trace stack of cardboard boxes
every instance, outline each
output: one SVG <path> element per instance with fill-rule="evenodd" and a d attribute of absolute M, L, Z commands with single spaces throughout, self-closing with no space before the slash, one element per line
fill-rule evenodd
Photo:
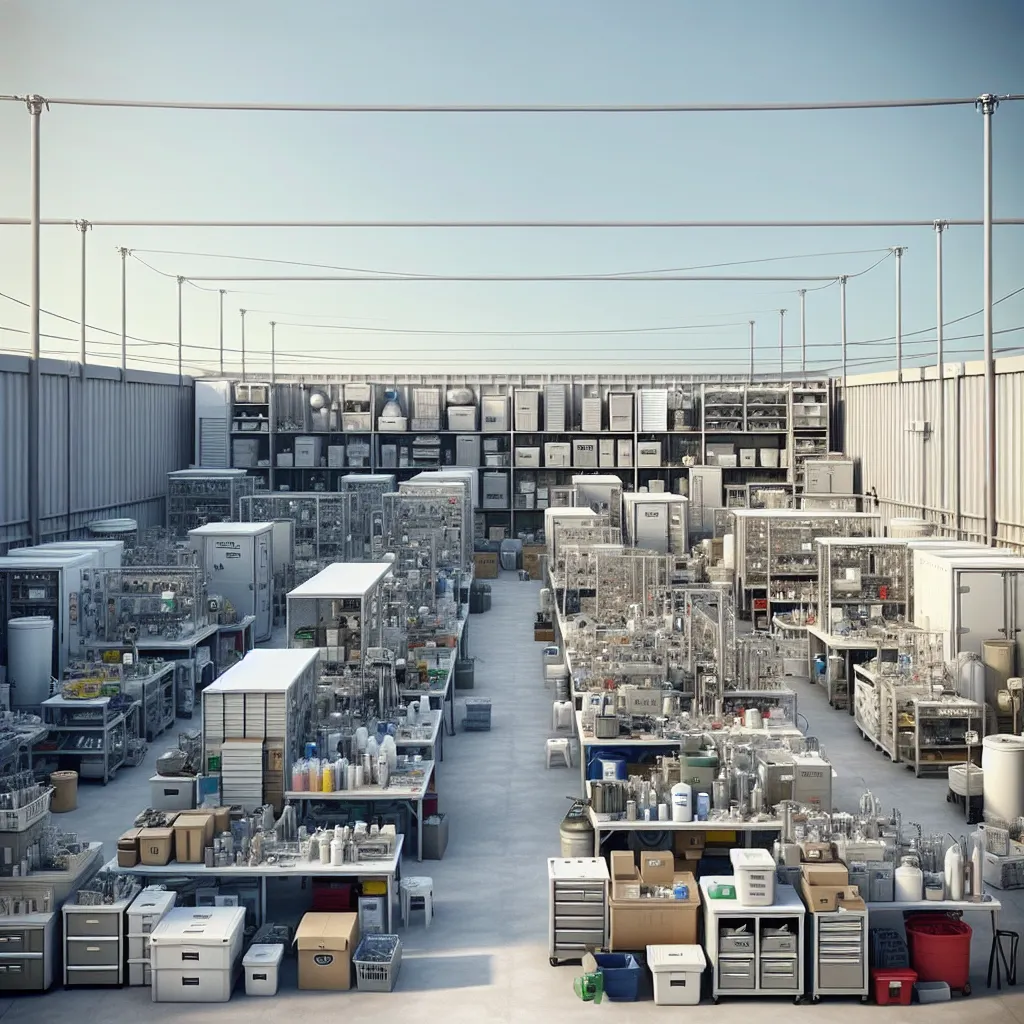
<path fill-rule="evenodd" d="M 611 855 L 610 936 L 608 949 L 615 951 L 645 949 L 649 944 L 690 945 L 697 943 L 700 895 L 693 873 L 682 869 L 686 860 L 677 863 L 672 850 L 642 852 L 639 856 L 639 870 L 631 851 L 614 851 Z M 664 887 L 670 890 L 678 883 L 684 883 L 688 889 L 687 899 L 680 899 L 672 895 L 661 897 L 642 894 L 651 887 Z"/>
<path fill-rule="evenodd" d="M 522 567 L 529 575 L 531 580 L 543 580 L 543 573 L 544 559 L 546 555 L 546 545 L 531 545 L 527 544 L 522 547 Z"/>
<path fill-rule="evenodd" d="M 117 860 L 119 866 L 129 868 L 138 865 L 163 866 L 173 862 L 199 864 L 204 862 L 206 848 L 212 846 L 214 836 L 230 829 L 230 809 L 225 807 L 184 812 L 164 812 L 162 825 L 154 827 L 134 828 L 122 834 L 117 843 Z"/>
<path fill-rule="evenodd" d="M 837 861 L 836 863 L 804 863 L 801 867 L 800 892 L 807 909 L 813 913 L 831 913 L 843 908 L 850 910 L 865 910 L 866 908 L 857 886 L 850 886 L 847 866 Z"/>
<path fill-rule="evenodd" d="M 494 579 L 498 578 L 499 563 L 499 556 L 497 552 L 476 552 L 474 555 L 474 577 L 477 579 Z"/>

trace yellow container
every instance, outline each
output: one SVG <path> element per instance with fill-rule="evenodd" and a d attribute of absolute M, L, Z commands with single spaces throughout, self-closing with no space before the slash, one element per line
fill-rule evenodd
<path fill-rule="evenodd" d="M 387 883 L 383 880 L 366 880 L 361 883 L 362 895 L 386 895 L 387 891 Z"/>

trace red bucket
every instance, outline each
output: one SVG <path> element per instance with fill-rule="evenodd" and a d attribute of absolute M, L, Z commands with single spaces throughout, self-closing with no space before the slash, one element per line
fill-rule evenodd
<path fill-rule="evenodd" d="M 917 915 L 909 918 L 905 924 L 911 966 L 917 972 L 919 981 L 945 981 L 951 989 L 961 990 L 969 985 L 970 953 L 972 930 L 966 923 L 941 915 Z"/>

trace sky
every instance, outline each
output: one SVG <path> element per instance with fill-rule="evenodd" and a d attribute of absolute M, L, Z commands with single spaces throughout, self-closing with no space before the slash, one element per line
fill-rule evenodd
<path fill-rule="evenodd" d="M 800 370 L 799 287 L 805 287 L 808 372 L 835 372 L 839 364 L 839 290 L 831 279 L 848 274 L 849 372 L 891 369 L 895 360 L 896 266 L 888 248 L 901 245 L 905 365 L 935 360 L 936 236 L 932 228 L 543 230 L 95 228 L 87 233 L 87 311 L 89 360 L 117 363 L 121 316 L 119 247 L 126 247 L 129 365 L 176 371 L 177 276 L 182 276 L 182 331 L 186 372 L 218 372 L 220 288 L 224 294 L 226 370 L 238 372 L 243 307 L 248 373 L 267 374 L 273 320 L 278 372 L 746 373 L 751 319 L 758 372 L 778 371 L 781 308 L 786 372 Z M 299 2 L 179 0 L 171 5 L 121 0 L 6 0 L 0 7 L 0 94 L 143 100 L 420 104 L 631 104 L 880 100 L 1024 93 L 1024 3 L 995 0 L 984 7 L 952 0 L 775 0 L 651 0 L 643 4 L 591 0 Z M 530 220 L 981 219 L 983 117 L 970 106 L 860 111 L 632 114 L 389 114 L 172 111 L 53 105 L 41 118 L 42 216 L 94 220 Z M 81 234 L 73 225 L 43 228 L 41 292 L 44 355 L 77 358 L 81 298 Z M 822 277 L 804 282 L 199 282 L 197 276 L 342 274 L 348 270 L 427 275 L 604 275 L 697 268 L 696 273 Z M 982 331 L 981 228 L 951 227 L 944 234 L 944 302 L 946 331 L 949 362 L 978 357 Z M 28 351 L 29 231 L 0 224 L 0 350 Z M 993 116 L 995 217 L 1024 217 L 1024 102 L 1007 102 Z M 29 215 L 29 116 L 23 103 L 0 103 L 0 218 Z M 993 286 L 996 299 L 1024 286 L 1024 225 L 995 228 Z M 1024 348 L 1024 291 L 995 306 L 996 348 Z"/>

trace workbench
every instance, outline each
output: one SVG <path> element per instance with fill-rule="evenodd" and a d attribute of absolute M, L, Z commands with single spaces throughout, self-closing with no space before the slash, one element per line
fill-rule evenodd
<path fill-rule="evenodd" d="M 446 724 L 449 735 L 455 735 L 454 680 L 456 661 L 460 658 L 468 657 L 466 637 L 466 629 L 468 621 L 468 604 L 461 607 L 462 616 L 458 621 L 455 648 L 439 648 L 449 652 L 447 671 L 443 687 L 419 688 L 406 686 L 399 691 L 404 701 L 415 700 L 428 697 L 432 710 L 438 710 L 434 707 L 433 699 L 438 698 L 440 702 L 439 707 L 442 712 L 448 707 L 448 718 Z M 414 661 L 417 648 L 409 651 L 409 662 Z"/>
<path fill-rule="evenodd" d="M 425 757 L 428 751 L 431 758 L 437 761 L 443 761 L 444 715 L 443 708 L 430 711 L 431 719 L 431 730 L 428 737 L 422 739 L 402 738 L 396 733 L 395 739 L 396 749 L 399 753 L 409 751 L 423 753 Z"/>

